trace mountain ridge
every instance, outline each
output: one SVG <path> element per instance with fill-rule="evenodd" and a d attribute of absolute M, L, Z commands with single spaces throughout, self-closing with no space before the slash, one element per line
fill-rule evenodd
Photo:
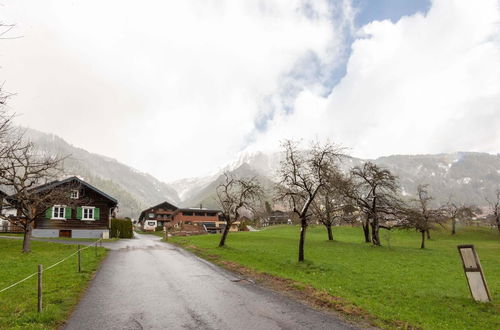
<path fill-rule="evenodd" d="M 140 171 L 122 163 L 110 157 L 89 152 L 82 148 L 73 146 L 57 135 L 28 128 L 24 128 L 25 138 L 33 142 L 39 150 L 51 154 L 55 154 L 68 157 L 64 160 L 64 171 L 66 176 L 76 175 L 100 189 L 108 193 L 119 200 L 119 216 L 137 217 L 141 210 L 167 199 L 179 204 L 180 200 L 175 189 L 165 183 L 160 181 L 149 174 Z"/>
<path fill-rule="evenodd" d="M 350 168 L 370 161 L 380 166 L 387 168 L 397 176 L 401 187 L 401 193 L 405 196 L 415 196 L 418 184 L 429 184 L 429 191 L 435 198 L 435 204 L 444 204 L 451 198 L 457 202 L 482 206 L 486 204 L 485 197 L 493 195 L 494 191 L 500 187 L 500 154 L 492 154 L 481 152 L 474 152 L 460 151 L 451 153 L 407 155 L 396 155 L 382 156 L 375 159 L 362 159 L 348 156 L 341 164 L 342 169 L 346 171 Z M 278 152 L 267 154 L 260 152 L 254 152 L 250 155 L 241 155 L 238 159 L 221 170 L 220 175 L 225 170 L 233 172 L 244 164 L 248 165 L 250 171 L 258 178 L 266 177 L 269 181 L 276 181 L 276 173 L 283 155 Z M 206 202 L 209 198 L 206 191 L 196 195 L 191 192 L 189 200 L 183 202 L 196 205 L 197 199 Z M 192 190 L 198 189 L 195 185 L 191 185 Z M 205 190 L 212 184 L 203 186 Z"/>
<path fill-rule="evenodd" d="M 182 207 L 197 207 L 201 204 L 215 208 L 215 187 L 221 182 L 223 172 L 228 171 L 237 176 L 256 177 L 265 186 L 269 193 L 276 180 L 276 173 L 283 156 L 282 152 L 265 153 L 260 151 L 240 154 L 237 159 L 210 175 L 180 179 L 170 182 L 162 182 L 151 175 L 140 171 L 107 156 L 89 152 L 84 149 L 72 145 L 55 134 L 41 132 L 27 128 L 25 136 L 42 150 L 53 154 L 70 155 L 64 164 L 66 174 L 78 176 L 113 196 L 119 200 L 119 215 L 136 218 L 141 210 L 166 200 Z M 500 187 L 500 154 L 492 154 L 477 152 L 460 151 L 451 153 L 382 156 L 375 159 L 362 159 L 354 157 L 347 157 L 342 165 L 345 170 L 368 161 L 387 168 L 399 177 L 402 195 L 413 196 L 418 184 L 429 183 L 429 192 L 435 197 L 436 203 L 445 203 L 451 196 L 458 202 L 481 205 L 485 205 L 485 197 L 493 194 L 494 190 Z"/>

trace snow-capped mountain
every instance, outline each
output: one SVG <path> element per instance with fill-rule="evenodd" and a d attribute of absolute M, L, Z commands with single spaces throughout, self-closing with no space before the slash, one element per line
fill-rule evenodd
<path fill-rule="evenodd" d="M 492 196 L 495 190 L 500 188 L 500 155 L 493 155 L 485 153 L 467 152 L 456 152 L 456 153 L 425 155 L 393 155 L 370 160 L 380 166 L 388 168 L 399 177 L 402 195 L 410 197 L 414 195 L 419 184 L 429 184 L 429 190 L 438 204 L 446 203 L 450 197 L 458 202 L 480 205 L 486 205 L 485 197 Z M 276 173 L 283 156 L 281 153 L 273 153 L 253 152 L 239 155 L 237 159 L 219 171 L 212 183 L 207 182 L 207 178 L 203 178 L 203 184 L 197 184 L 196 179 L 190 179 L 189 184 L 184 186 L 184 197 L 182 203 L 191 206 L 197 205 L 201 202 L 213 204 L 215 195 L 215 183 L 224 171 L 236 173 L 243 172 L 247 176 L 256 176 L 266 182 L 276 182 Z M 342 162 L 342 167 L 345 171 L 368 160 L 349 157 Z"/>
<path fill-rule="evenodd" d="M 221 172 L 227 171 L 231 172 L 245 164 L 249 165 L 253 170 L 262 175 L 272 178 L 276 178 L 276 172 L 283 158 L 283 154 L 279 152 L 270 153 L 266 153 L 258 151 L 256 152 L 241 153 L 237 159 L 233 162 L 226 166 Z"/>
<path fill-rule="evenodd" d="M 181 201 L 187 200 L 191 198 L 196 191 L 204 188 L 216 179 L 220 175 L 218 172 L 214 174 L 206 176 L 190 178 L 186 178 L 174 181 L 168 184 L 174 189 L 175 189 Z"/>
<path fill-rule="evenodd" d="M 46 152 L 61 155 L 72 155 L 65 162 L 65 172 L 69 175 L 76 175 L 110 194 L 119 200 L 120 215 L 136 218 L 141 210 L 165 200 L 179 206 L 196 207 L 201 203 L 208 207 L 216 207 L 215 198 L 215 189 L 222 179 L 222 175 L 226 170 L 238 176 L 257 177 L 267 189 L 271 199 L 271 189 L 276 181 L 276 174 L 284 154 L 278 152 L 272 153 L 256 152 L 242 153 L 232 162 L 214 173 L 200 177 L 187 178 L 168 183 L 162 182 L 150 175 L 139 171 L 108 157 L 87 152 L 86 150 L 72 146 L 57 136 L 29 129 L 25 133 L 38 147 Z M 500 155 L 470 152 L 458 152 L 454 153 L 429 155 L 396 155 L 377 158 L 372 162 L 389 169 L 399 177 L 402 194 L 408 197 L 414 195 L 418 184 L 429 183 L 429 191 L 435 198 L 436 203 L 445 203 L 451 197 L 457 201 L 481 206 L 486 204 L 485 197 L 491 196 L 495 190 L 500 188 Z M 343 161 L 342 167 L 345 170 L 361 164 L 366 160 L 349 157 Z"/>

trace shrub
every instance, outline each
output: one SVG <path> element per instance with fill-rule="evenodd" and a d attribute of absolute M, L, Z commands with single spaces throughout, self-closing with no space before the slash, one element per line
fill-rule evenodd
<path fill-rule="evenodd" d="M 113 238 L 133 238 L 133 232 L 132 221 L 129 219 L 112 219 L 111 221 L 111 225 L 110 236 Z"/>
<path fill-rule="evenodd" d="M 241 222 L 238 229 L 240 230 L 238 231 L 249 231 L 249 230 L 245 221 L 241 221 Z"/>

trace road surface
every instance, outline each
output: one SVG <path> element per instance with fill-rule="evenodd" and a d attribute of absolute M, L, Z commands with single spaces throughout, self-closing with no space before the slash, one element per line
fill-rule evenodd
<path fill-rule="evenodd" d="M 275 292 L 241 279 L 235 275 L 205 261 L 184 250 L 166 243 L 160 242 L 160 238 L 152 235 L 138 235 L 137 239 L 104 244 L 112 250 L 96 275 L 85 295 L 63 329 L 256 329 L 354 329 L 332 315 L 317 311 Z"/>

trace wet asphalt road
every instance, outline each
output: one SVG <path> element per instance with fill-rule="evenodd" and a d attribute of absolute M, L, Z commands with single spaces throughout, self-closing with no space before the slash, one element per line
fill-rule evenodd
<path fill-rule="evenodd" d="M 63 329 L 267 329 L 353 329 L 332 315 L 317 311 L 277 293 L 246 281 L 242 281 L 235 275 L 209 263 L 181 249 L 159 241 L 158 237 L 150 235 L 137 235 L 138 239 L 124 240 L 114 243 L 105 243 L 106 247 L 112 249 L 80 303 Z"/>

